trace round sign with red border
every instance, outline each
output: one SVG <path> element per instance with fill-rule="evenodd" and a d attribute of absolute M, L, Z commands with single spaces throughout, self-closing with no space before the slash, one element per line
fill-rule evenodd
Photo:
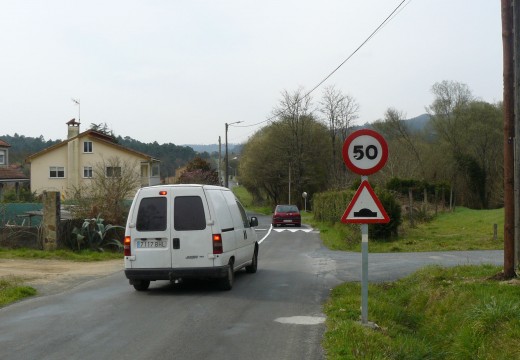
<path fill-rule="evenodd" d="M 388 146 L 385 139 L 378 132 L 368 129 L 362 129 L 354 132 L 348 136 L 344 143 L 342 152 L 345 164 L 352 172 L 362 175 L 370 175 L 380 170 L 385 165 L 388 158 Z"/>

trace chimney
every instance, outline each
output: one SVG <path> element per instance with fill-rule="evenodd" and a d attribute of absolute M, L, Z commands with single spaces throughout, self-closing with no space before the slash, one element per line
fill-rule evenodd
<path fill-rule="evenodd" d="M 68 134 L 67 139 L 70 139 L 78 135 L 79 135 L 79 127 L 80 123 L 78 121 L 77 123 L 74 117 L 73 119 L 72 119 L 66 123 L 68 126 Z"/>

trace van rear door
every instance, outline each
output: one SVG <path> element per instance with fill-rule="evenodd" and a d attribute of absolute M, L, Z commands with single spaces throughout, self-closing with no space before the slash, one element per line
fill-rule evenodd
<path fill-rule="evenodd" d="M 211 218 L 206 198 L 203 191 L 202 187 L 188 186 L 171 188 L 172 212 L 172 268 L 179 268 L 209 267 L 213 266 L 213 260 L 209 255 L 213 253 L 212 242 L 212 225 L 208 223 Z"/>
<path fill-rule="evenodd" d="M 132 253 L 135 257 L 135 260 L 130 262 L 132 268 L 171 268 L 171 251 L 170 230 L 171 226 L 169 213 L 171 213 L 168 204 L 168 199 L 166 193 L 157 188 L 151 188 L 149 189 L 142 189 L 136 197 L 137 201 L 130 215 L 132 225 L 129 230 L 132 241 Z"/>

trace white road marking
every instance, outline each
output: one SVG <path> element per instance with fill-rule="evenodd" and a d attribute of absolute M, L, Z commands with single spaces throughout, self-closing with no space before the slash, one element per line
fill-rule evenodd
<path fill-rule="evenodd" d="M 267 234 L 260 240 L 257 242 L 260 244 L 269 236 L 272 230 L 279 232 L 288 231 L 294 233 L 300 231 L 307 233 L 312 232 L 316 233 L 317 231 L 312 228 L 283 228 L 277 229 L 279 228 L 273 228 L 272 224 L 267 230 L 268 230 Z M 257 231 L 264 231 L 267 229 L 258 229 L 258 228 L 254 230 Z"/>
<path fill-rule="evenodd" d="M 272 225 L 271 225 L 267 233 L 258 243 L 261 244 L 269 235 L 272 229 Z"/>
<path fill-rule="evenodd" d="M 272 229 L 277 232 L 281 232 L 288 231 L 294 233 L 300 231 L 308 233 L 314 230 L 312 228 L 308 229 L 294 228 L 289 229 L 287 228 L 283 228 L 281 229 Z"/>
<path fill-rule="evenodd" d="M 317 316 L 294 316 L 292 317 L 283 317 L 275 319 L 275 321 L 284 324 L 306 325 L 318 325 L 324 323 L 326 319 L 325 317 Z"/>

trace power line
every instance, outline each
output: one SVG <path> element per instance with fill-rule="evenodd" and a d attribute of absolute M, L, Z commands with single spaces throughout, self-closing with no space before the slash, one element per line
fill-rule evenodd
<path fill-rule="evenodd" d="M 308 92 L 302 97 L 302 100 L 306 98 L 326 81 L 346 63 L 351 58 L 370 40 L 400 12 L 403 8 L 409 4 L 412 0 L 402 0 L 396 7 L 384 20 L 355 50 L 342 62 L 331 72 L 315 86 Z M 235 125 L 237 127 L 243 127 L 243 128 L 256 126 L 267 122 L 271 121 L 279 115 L 274 115 L 263 121 L 254 124 L 248 125 L 243 125 L 239 126 Z M 408 1 L 408 3 L 404 6 L 402 5 Z"/>
<path fill-rule="evenodd" d="M 393 18 L 393 16 L 401 7 L 407 0 L 403 0 L 385 19 L 358 47 L 339 65 L 313 88 L 302 97 L 306 98 L 327 80 L 336 72 L 353 56 L 378 32 Z"/>

